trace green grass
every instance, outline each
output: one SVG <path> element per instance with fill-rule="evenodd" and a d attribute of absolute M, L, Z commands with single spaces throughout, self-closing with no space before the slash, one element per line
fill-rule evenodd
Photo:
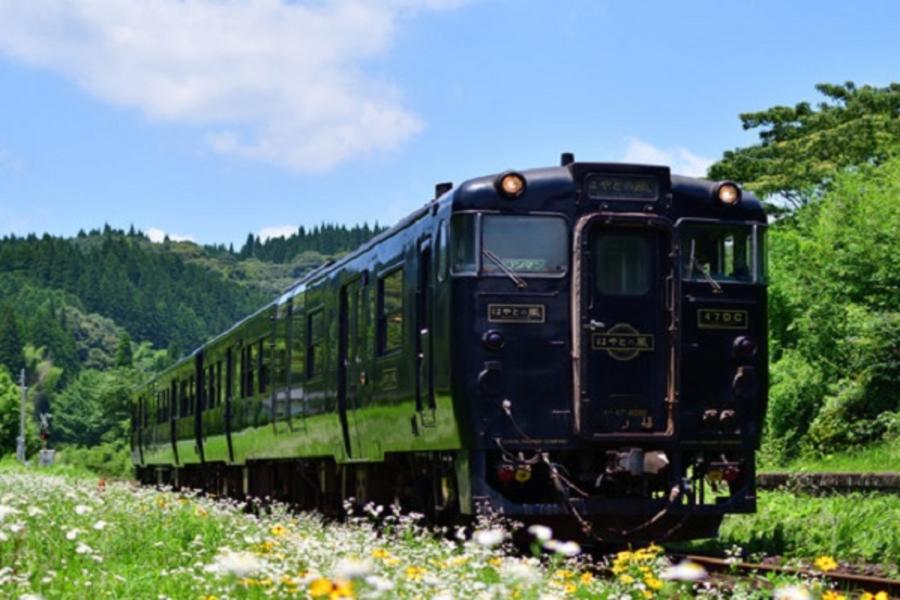
<path fill-rule="evenodd" d="M 38 470 L 0 463 L 0 598 L 88 599 L 190 599 L 205 600 L 281 598 L 468 598 L 536 600 L 540 598 L 732 598 L 736 592 L 748 599 L 771 598 L 773 587 L 788 585 L 811 586 L 812 598 L 822 597 L 820 584 L 782 576 L 762 585 L 746 582 L 725 590 L 703 591 L 704 584 L 664 579 L 669 562 L 656 548 L 620 554 L 613 564 L 619 578 L 607 581 L 591 574 L 598 565 L 569 544 L 566 552 L 535 546 L 534 557 L 512 556 L 504 540 L 510 539 L 508 525 L 496 519 L 481 519 L 473 535 L 441 536 L 419 525 L 419 517 L 371 507 L 354 513 L 343 522 L 327 522 L 314 514 L 294 514 L 278 504 L 250 511 L 240 503 L 113 482 L 102 485 L 72 465 Z"/>
<path fill-rule="evenodd" d="M 895 439 L 868 446 L 855 451 L 834 454 L 821 457 L 802 457 L 794 460 L 785 465 L 767 465 L 760 471 L 765 472 L 781 471 L 804 472 L 895 472 L 900 470 L 900 440 Z"/>
<path fill-rule="evenodd" d="M 817 497 L 780 491 L 763 492 L 759 493 L 758 512 L 751 515 L 735 515 L 726 517 L 718 539 L 687 544 L 688 549 L 724 551 L 738 545 L 745 553 L 783 556 L 787 558 L 809 561 L 819 556 L 831 556 L 841 561 L 852 563 L 878 564 L 891 576 L 900 576 L 900 496 L 893 494 L 853 494 Z"/>

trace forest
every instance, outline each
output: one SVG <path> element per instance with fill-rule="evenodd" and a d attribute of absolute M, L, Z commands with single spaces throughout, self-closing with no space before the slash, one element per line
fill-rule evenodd
<path fill-rule="evenodd" d="M 821 456 L 896 441 L 900 435 L 900 83 L 878 88 L 849 83 L 817 85 L 818 103 L 802 102 L 739 115 L 743 128 L 759 134 L 757 143 L 727 151 L 709 170 L 709 178 L 735 180 L 764 198 L 769 210 L 769 287 L 771 384 L 763 463 L 777 465 L 805 456 Z M 34 411 L 52 413 L 52 442 L 74 459 L 101 470 L 124 472 L 128 469 L 125 444 L 129 391 L 140 380 L 274 296 L 297 277 L 328 258 L 350 250 L 381 230 L 377 224 L 351 227 L 324 224 L 286 237 L 263 240 L 251 234 L 240 249 L 167 240 L 153 244 L 141 231 L 104 228 L 64 238 L 50 236 L 6 237 L 0 246 L 0 454 L 13 450 L 18 424 L 18 372 L 25 367 Z"/>

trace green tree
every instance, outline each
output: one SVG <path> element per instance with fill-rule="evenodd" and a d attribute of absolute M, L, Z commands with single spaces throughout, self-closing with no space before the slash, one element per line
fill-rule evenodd
<path fill-rule="evenodd" d="M 900 159 L 892 159 L 879 166 L 864 166 L 837 174 L 826 195 L 798 209 L 790 219 L 779 221 L 770 232 L 770 286 L 772 385 L 770 392 L 769 431 L 785 445 L 783 453 L 796 452 L 804 444 L 823 453 L 876 439 L 885 431 L 888 415 L 900 412 L 900 220 Z"/>
<path fill-rule="evenodd" d="M 117 367 L 133 367 L 133 360 L 132 343 L 131 338 L 127 331 L 122 333 L 119 339 L 115 361 Z"/>
<path fill-rule="evenodd" d="M 20 405 L 20 390 L 5 367 L 0 364 L 0 456 L 10 452 L 14 452 L 16 447 L 16 438 L 19 433 Z"/>
<path fill-rule="evenodd" d="M 805 101 L 792 106 L 776 106 L 762 111 L 740 114 L 744 130 L 758 129 L 760 142 L 756 145 L 725 152 L 721 160 L 710 167 L 709 176 L 714 179 L 733 179 L 765 197 L 781 196 L 795 209 L 822 192 L 843 168 L 882 163 L 900 150 L 900 83 L 893 83 L 885 87 L 861 86 L 848 82 L 843 85 L 820 84 L 815 87 L 827 99 L 814 107 Z"/>
<path fill-rule="evenodd" d="M 15 312 L 10 304 L 7 303 L 0 307 L 0 365 L 4 365 L 11 373 L 18 374 L 24 366 L 23 343 L 20 327 Z"/>

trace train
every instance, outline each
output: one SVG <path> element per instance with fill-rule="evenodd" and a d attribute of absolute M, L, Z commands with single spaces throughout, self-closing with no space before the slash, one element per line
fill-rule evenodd
<path fill-rule="evenodd" d="M 715 536 L 724 515 L 756 510 L 755 465 L 767 403 L 766 214 L 758 199 L 735 183 L 675 175 L 658 165 L 578 162 L 565 152 L 558 166 L 506 172 L 436 186 L 433 200 L 358 248 L 308 273 L 278 297 L 135 389 L 131 423 L 131 454 L 137 478 L 145 484 L 184 486 L 235 497 L 266 497 L 334 515 L 346 501 L 398 504 L 437 520 L 462 520 L 486 513 L 547 524 L 585 539 L 604 541 L 676 540 Z"/>

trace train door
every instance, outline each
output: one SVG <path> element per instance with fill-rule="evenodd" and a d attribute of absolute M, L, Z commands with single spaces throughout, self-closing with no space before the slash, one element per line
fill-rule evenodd
<path fill-rule="evenodd" d="M 667 282 L 671 280 L 671 234 L 664 229 L 643 225 L 611 224 L 594 221 L 583 237 L 581 334 L 582 377 L 578 423 L 579 433 L 590 438 L 654 434 L 666 431 L 669 424 L 667 400 L 670 350 L 666 301 Z"/>
<path fill-rule="evenodd" d="M 226 438 L 230 463 L 234 461 L 234 455 L 232 441 L 233 417 L 233 400 L 234 388 L 233 384 L 234 378 L 234 356 L 233 347 L 229 347 L 226 351 L 225 381 L 224 388 L 224 397 L 225 401 L 224 416 Z"/>
<path fill-rule="evenodd" d="M 340 417 L 345 439 L 345 447 L 349 457 L 360 458 L 360 443 L 356 417 L 356 411 L 361 408 L 360 388 L 364 378 L 364 346 L 360 344 L 360 328 L 365 326 L 361 318 L 363 310 L 363 279 L 359 277 L 341 288 L 339 303 L 339 342 L 338 353 L 339 357 L 338 370 L 339 379 L 338 392 L 338 404 Z"/>
<path fill-rule="evenodd" d="M 417 280 L 416 307 L 416 407 L 421 416 L 422 425 L 426 427 L 435 426 L 435 402 L 433 386 L 432 318 L 434 284 L 432 280 L 432 270 L 431 266 L 432 252 L 430 239 L 425 239 L 419 242 L 418 255 L 419 268 Z"/>
<path fill-rule="evenodd" d="M 272 343 L 268 346 L 271 384 L 270 399 L 272 410 L 271 417 L 275 434 L 291 430 L 290 397 L 290 384 L 289 380 L 292 309 L 292 302 L 288 301 L 278 305 L 272 324 Z"/>
<path fill-rule="evenodd" d="M 203 352 L 201 351 L 195 355 L 194 374 L 194 408 L 193 412 L 194 422 L 194 432 L 199 458 L 201 462 L 205 462 L 204 445 L 204 441 L 205 435 L 203 427 L 203 416 L 206 409 L 208 391 L 206 390 L 203 366 L 204 362 Z"/>

